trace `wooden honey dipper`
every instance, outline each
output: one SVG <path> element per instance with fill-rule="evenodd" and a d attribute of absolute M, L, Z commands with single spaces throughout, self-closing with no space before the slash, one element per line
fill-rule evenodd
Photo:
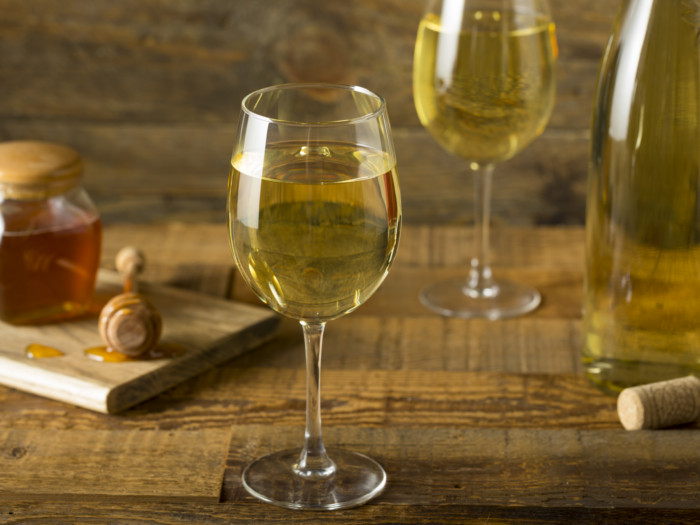
<path fill-rule="evenodd" d="M 133 357 L 138 356 L 155 347 L 160 337 L 162 326 L 162 318 L 158 311 L 146 297 L 138 292 L 137 275 L 142 272 L 145 264 L 145 258 L 142 252 L 134 247 L 128 246 L 121 249 L 116 256 L 115 263 L 118 271 L 125 276 L 123 292 L 110 300 L 102 309 L 99 319 L 99 332 L 108 349 Z"/>

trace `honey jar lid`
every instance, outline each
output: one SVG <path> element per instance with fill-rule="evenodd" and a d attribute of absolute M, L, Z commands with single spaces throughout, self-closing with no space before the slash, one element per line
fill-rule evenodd
<path fill-rule="evenodd" d="M 6 185 L 37 186 L 71 185 L 77 181 L 82 171 L 82 158 L 75 150 L 65 146 L 45 141 L 9 141 L 0 143 L 0 184 Z"/>

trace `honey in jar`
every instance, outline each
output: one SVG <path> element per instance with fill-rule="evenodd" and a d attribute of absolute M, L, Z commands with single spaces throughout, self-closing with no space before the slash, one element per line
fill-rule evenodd
<path fill-rule="evenodd" d="M 11 141 L 0 143 L 0 320 L 14 324 L 37 324 L 64 320 L 82 315 L 89 309 L 92 301 L 101 248 L 101 224 L 98 212 L 81 183 L 82 171 L 82 159 L 76 151 L 62 145 L 38 141 Z"/>

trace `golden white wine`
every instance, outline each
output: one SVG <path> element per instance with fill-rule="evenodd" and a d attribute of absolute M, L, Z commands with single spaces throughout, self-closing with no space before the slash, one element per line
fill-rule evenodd
<path fill-rule="evenodd" d="M 662 0 L 623 5 L 601 69 L 594 112 L 587 212 L 587 248 L 583 342 L 583 360 L 588 376 L 604 390 L 617 391 L 626 387 L 700 372 L 700 3 Z"/>
<path fill-rule="evenodd" d="M 295 143 L 282 143 L 269 146 L 263 158 L 253 153 L 240 154 L 233 158 L 229 184 L 233 189 L 228 206 L 230 239 L 239 269 L 250 286 L 262 300 L 279 313 L 305 321 L 327 321 L 354 310 L 377 289 L 385 277 L 396 253 L 400 226 L 401 212 L 395 161 L 384 153 L 338 143 L 310 145 Z"/>
<path fill-rule="evenodd" d="M 461 26 L 452 28 L 453 20 L 444 20 L 432 13 L 425 16 L 419 27 L 415 50 L 413 79 L 415 104 L 421 122 L 446 150 L 476 164 L 483 165 L 507 160 L 520 151 L 542 132 L 550 115 L 555 95 L 555 64 L 557 52 L 554 27 L 548 16 L 528 12 L 466 11 Z"/>

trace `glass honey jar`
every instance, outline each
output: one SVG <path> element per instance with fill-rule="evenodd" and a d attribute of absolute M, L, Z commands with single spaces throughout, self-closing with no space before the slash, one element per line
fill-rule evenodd
<path fill-rule="evenodd" d="M 81 184 L 82 170 L 82 158 L 76 151 L 63 145 L 38 141 L 12 141 L 0 143 L 0 320 L 16 325 L 49 323 L 83 315 L 90 307 L 93 299 L 96 276 L 100 261 L 102 229 L 98 211 Z"/>

